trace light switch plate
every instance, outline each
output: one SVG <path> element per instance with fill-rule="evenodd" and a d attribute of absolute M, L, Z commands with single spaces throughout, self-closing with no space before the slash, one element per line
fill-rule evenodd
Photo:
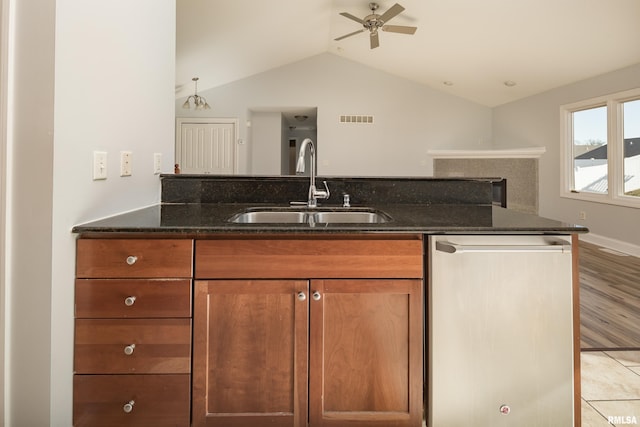
<path fill-rule="evenodd" d="M 97 151 L 93 151 L 93 180 L 103 180 L 107 179 L 107 152 Z"/>
<path fill-rule="evenodd" d="M 162 153 L 154 153 L 154 158 L 153 156 L 154 161 L 153 166 L 153 173 L 157 175 L 161 173 L 162 163 Z"/>
<path fill-rule="evenodd" d="M 132 174 L 132 153 L 129 151 L 122 151 L 120 152 L 121 156 L 121 167 L 120 176 L 124 177 L 125 176 L 131 176 Z"/>

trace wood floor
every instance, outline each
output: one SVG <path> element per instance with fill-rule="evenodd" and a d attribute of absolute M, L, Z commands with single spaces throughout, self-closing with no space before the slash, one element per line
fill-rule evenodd
<path fill-rule="evenodd" d="M 613 349 L 640 349 L 640 258 L 616 255 L 592 244 L 580 242 L 580 294 L 581 348 L 590 350 Z"/>

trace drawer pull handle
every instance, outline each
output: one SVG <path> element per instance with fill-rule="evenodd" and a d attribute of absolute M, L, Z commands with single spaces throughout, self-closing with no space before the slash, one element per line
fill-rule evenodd
<path fill-rule="evenodd" d="M 297 294 L 297 298 L 301 301 L 307 300 L 306 299 L 306 294 L 304 292 L 300 292 Z"/>
<path fill-rule="evenodd" d="M 124 302 L 126 306 L 130 306 L 134 305 L 135 301 L 136 301 L 136 297 L 134 296 L 130 296 L 126 298 L 125 298 Z"/>
<path fill-rule="evenodd" d="M 139 257 L 135 256 L 131 255 L 126 258 L 126 263 L 129 265 L 133 265 L 137 262 L 138 258 Z"/>
<path fill-rule="evenodd" d="M 135 403 L 134 400 L 130 400 L 130 401 L 125 404 L 124 403 L 123 410 L 126 413 L 131 413 L 133 409 Z"/>
<path fill-rule="evenodd" d="M 319 301 L 321 299 L 321 295 L 319 291 L 314 291 L 312 296 L 315 301 Z"/>
<path fill-rule="evenodd" d="M 133 354 L 136 346 L 134 345 L 136 344 L 132 344 L 125 347 L 124 350 L 125 355 L 129 356 Z"/>

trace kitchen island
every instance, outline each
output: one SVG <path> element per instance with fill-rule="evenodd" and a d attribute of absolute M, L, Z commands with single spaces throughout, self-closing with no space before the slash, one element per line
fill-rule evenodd
<path fill-rule="evenodd" d="M 558 362 L 571 370 L 560 381 L 565 394 L 559 409 L 545 403 L 535 410 L 558 411 L 556 421 L 569 419 L 579 426 L 579 324 L 577 320 L 577 234 L 588 231 L 584 228 L 494 206 L 492 179 L 326 178 L 333 195 L 319 209 L 338 212 L 368 208 L 384 214 L 388 221 L 379 223 L 300 222 L 296 223 L 237 223 L 229 220 L 250 209 L 291 209 L 289 202 L 306 198 L 306 179 L 298 177 L 245 177 L 163 176 L 162 204 L 74 227 L 79 236 L 76 289 L 76 365 L 74 381 L 74 425 L 159 425 L 416 426 L 421 425 L 424 411 L 434 427 L 444 423 L 429 416 L 439 412 L 430 373 L 439 368 L 428 364 L 432 353 L 430 307 L 439 302 L 431 300 L 430 241 L 435 236 L 535 236 L 562 248 L 571 248 L 564 281 L 560 285 L 570 297 L 562 316 L 571 334 Z M 494 409 L 501 423 L 533 420 L 528 410 L 501 402 Z M 350 207 L 341 207 L 345 194 L 349 194 Z M 106 358 L 102 363 L 84 363 L 99 356 Z M 545 349 L 546 357 L 553 359 L 554 349 Z M 452 421 L 446 425 L 463 425 L 464 420 Z"/>

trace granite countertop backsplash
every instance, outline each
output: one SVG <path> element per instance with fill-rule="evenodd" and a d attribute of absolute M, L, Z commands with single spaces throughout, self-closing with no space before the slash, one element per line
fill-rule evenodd
<path fill-rule="evenodd" d="M 322 186 L 323 179 L 327 181 L 331 194 L 329 200 L 318 200 L 321 208 L 342 207 L 343 194 L 349 194 L 352 208 L 365 207 L 381 210 L 392 218 L 390 222 L 369 224 L 291 224 L 239 224 L 228 221 L 231 217 L 249 208 L 262 207 L 288 207 L 290 203 L 306 201 L 309 183 L 309 177 L 254 177 L 191 175 L 161 175 L 162 191 L 161 204 L 73 227 L 74 233 L 147 233 L 152 232 L 188 234 L 243 233 L 423 233 L 427 234 L 474 233 L 521 234 L 528 233 L 580 233 L 589 231 L 584 227 L 505 209 L 496 205 L 494 199 L 495 186 L 501 183 L 501 179 L 485 178 L 440 179 L 436 178 L 368 178 L 318 177 L 317 185 Z"/>

